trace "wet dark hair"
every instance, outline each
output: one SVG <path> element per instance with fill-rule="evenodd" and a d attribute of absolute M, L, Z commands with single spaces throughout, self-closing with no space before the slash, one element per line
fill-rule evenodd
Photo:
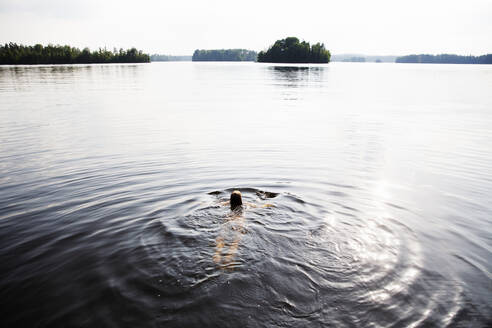
<path fill-rule="evenodd" d="M 230 202 L 231 210 L 234 210 L 239 207 L 242 206 L 242 196 L 240 191 L 236 190 L 232 192 L 230 198 Z"/>

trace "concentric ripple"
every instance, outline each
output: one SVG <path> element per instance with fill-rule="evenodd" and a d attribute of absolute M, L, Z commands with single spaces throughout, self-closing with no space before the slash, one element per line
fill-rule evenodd
<path fill-rule="evenodd" d="M 198 208 L 191 209 L 193 202 L 181 202 L 183 216 L 164 216 L 149 223 L 142 232 L 141 242 L 145 251 L 147 271 L 152 268 L 149 279 L 157 282 L 159 317 L 166 325 L 181 326 L 208 323 L 226 324 L 230 320 L 250 326 L 261 326 L 266 322 L 308 324 L 347 326 L 360 325 L 413 325 L 449 323 L 458 309 L 450 307 L 450 312 L 441 311 L 447 301 L 459 307 L 461 293 L 435 281 L 422 281 L 423 267 L 419 243 L 411 229 L 394 219 L 379 217 L 346 217 L 334 214 L 319 218 L 309 213 L 316 212 L 301 198 L 288 193 L 266 191 L 244 187 L 241 191 L 246 204 L 241 215 L 231 213 L 226 203 L 231 189 L 209 192 L 209 198 L 203 198 Z M 225 263 L 213 258 L 222 251 L 222 257 L 230 257 Z"/>

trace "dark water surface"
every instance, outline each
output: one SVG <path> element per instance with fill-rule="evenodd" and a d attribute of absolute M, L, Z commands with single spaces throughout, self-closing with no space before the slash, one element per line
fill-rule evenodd
<path fill-rule="evenodd" d="M 492 66 L 333 63 L 326 66 L 278 66 L 249 63 L 156 63 L 139 65 L 0 67 L 0 318 L 2 327 L 451 327 L 484 327 L 492 325 Z M 233 189 L 240 189 L 248 204 L 241 214 L 232 214 L 224 203 Z"/>

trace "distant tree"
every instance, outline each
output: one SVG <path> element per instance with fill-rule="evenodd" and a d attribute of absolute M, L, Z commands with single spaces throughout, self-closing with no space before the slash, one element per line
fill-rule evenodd
<path fill-rule="evenodd" d="M 264 62 L 287 63 L 329 63 L 331 55 L 329 51 L 325 48 L 324 44 L 320 43 L 313 44 L 311 47 L 308 42 L 302 41 L 301 43 L 297 37 L 288 37 L 284 39 L 278 40 L 266 51 L 262 51 L 258 53 L 257 62 Z"/>
<path fill-rule="evenodd" d="M 0 46 L 0 64 L 14 65 L 17 64 L 66 64 L 89 63 L 126 63 L 149 62 L 150 58 L 149 55 L 143 53 L 134 48 L 125 51 L 121 48 L 118 53 L 115 48 L 113 52 L 101 48 L 96 51 L 91 52 L 89 48 L 84 48 L 82 51 L 77 48 L 67 46 L 53 45 L 43 46 L 39 44 L 32 46 L 17 45 L 16 43 L 10 43 Z"/>
<path fill-rule="evenodd" d="M 226 49 L 206 50 L 202 50 L 196 49 L 192 57 L 192 61 L 255 61 L 258 54 L 254 51 L 243 49 Z"/>

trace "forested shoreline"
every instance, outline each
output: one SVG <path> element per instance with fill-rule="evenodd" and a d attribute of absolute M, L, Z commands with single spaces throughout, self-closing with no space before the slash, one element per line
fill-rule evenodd
<path fill-rule="evenodd" d="M 492 64 L 492 54 L 490 54 L 479 56 L 463 56 L 452 54 L 428 55 L 430 54 L 420 54 L 418 55 L 414 54 L 405 56 L 397 57 L 395 63 L 437 63 L 460 64 Z"/>
<path fill-rule="evenodd" d="M 8 43 L 0 47 L 0 65 L 15 65 L 58 64 L 81 64 L 104 63 L 133 63 L 150 62 L 150 56 L 144 53 L 140 50 L 133 48 L 125 50 L 121 49 L 117 50 L 116 48 L 112 51 L 101 48 L 93 52 L 88 48 L 80 49 L 66 45 L 51 45 L 45 46 L 38 44 L 31 46 L 20 45 L 15 43 Z"/>
<path fill-rule="evenodd" d="M 111 51 L 104 48 L 92 51 L 88 48 L 81 49 L 67 45 L 52 45 L 44 46 L 40 44 L 29 46 L 13 43 L 0 44 L 0 65 L 25 65 L 48 64 L 78 64 L 113 63 L 144 63 L 152 61 L 250 61 L 278 63 L 328 63 L 332 56 L 322 43 L 310 44 L 295 37 L 289 37 L 277 41 L 266 51 L 255 52 L 251 50 L 241 49 L 235 49 L 195 50 L 193 56 L 175 56 L 155 54 L 151 56 L 135 48 L 125 50 L 115 48 Z M 467 64 L 492 64 L 492 53 L 480 56 L 463 56 L 452 54 L 431 55 L 427 54 L 413 54 L 404 56 L 396 57 L 395 63 L 428 63 Z M 353 57 L 342 61 L 353 61 L 364 62 L 365 58 Z"/>
<path fill-rule="evenodd" d="M 192 61 L 256 61 L 257 55 L 255 51 L 244 49 L 224 49 L 204 50 L 196 49 L 192 57 Z"/>

